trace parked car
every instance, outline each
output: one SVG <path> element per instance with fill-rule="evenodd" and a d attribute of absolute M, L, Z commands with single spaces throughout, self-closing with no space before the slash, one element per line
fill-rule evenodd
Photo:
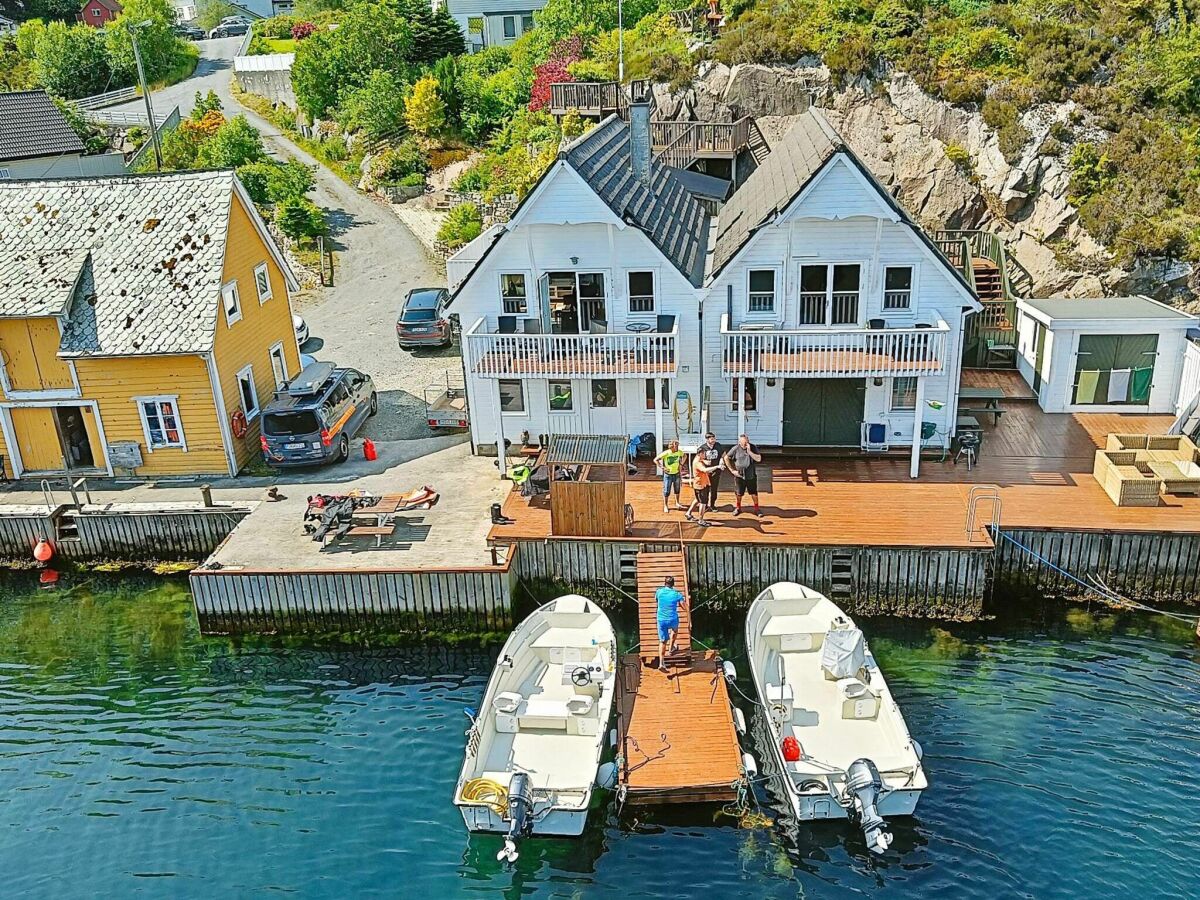
<path fill-rule="evenodd" d="M 172 27 L 175 34 L 183 38 L 191 40 L 201 40 L 206 37 L 205 32 L 200 28 L 194 25 L 187 23 L 179 23 Z"/>
<path fill-rule="evenodd" d="M 250 27 L 248 23 L 231 23 L 219 25 L 210 31 L 209 38 L 221 38 L 244 35 L 249 31 Z"/>
<path fill-rule="evenodd" d="M 266 462 L 275 467 L 319 465 L 331 460 L 344 461 L 349 457 L 350 442 L 368 418 L 378 412 L 378 398 L 371 378 L 358 370 L 336 366 L 330 362 L 313 362 L 278 390 L 263 411 L 260 443 Z"/>
<path fill-rule="evenodd" d="M 222 18 L 219 25 L 242 24 L 250 25 L 251 24 L 249 19 L 240 15 L 235 15 Z"/>
<path fill-rule="evenodd" d="M 300 315 L 293 315 L 293 321 L 297 342 L 301 346 L 309 340 L 310 336 L 310 330 L 305 320 Z"/>
<path fill-rule="evenodd" d="M 432 346 L 445 347 L 452 343 L 452 328 L 446 310 L 449 300 L 449 292 L 444 288 L 416 288 L 408 293 L 396 325 L 398 343 L 401 349 L 413 349 Z"/>

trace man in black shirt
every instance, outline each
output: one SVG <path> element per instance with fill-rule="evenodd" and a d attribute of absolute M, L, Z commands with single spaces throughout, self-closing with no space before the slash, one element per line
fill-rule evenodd
<path fill-rule="evenodd" d="M 752 499 L 755 516 L 760 515 L 756 464 L 762 462 L 762 457 L 756 445 L 751 443 L 747 435 L 742 434 L 735 445 L 725 454 L 724 460 L 726 466 L 734 476 L 735 486 L 735 503 L 734 516 L 740 515 L 743 495 L 748 493 Z"/>
<path fill-rule="evenodd" d="M 700 457 L 705 466 L 709 468 L 710 485 L 709 490 L 709 509 L 716 511 L 717 494 L 720 482 L 724 449 L 717 441 L 714 433 L 708 432 L 705 436 L 705 441 L 700 445 L 696 455 Z"/>

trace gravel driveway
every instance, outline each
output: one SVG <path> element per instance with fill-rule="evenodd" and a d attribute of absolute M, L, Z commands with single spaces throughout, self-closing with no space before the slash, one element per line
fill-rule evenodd
<path fill-rule="evenodd" d="M 444 286 L 447 280 L 420 243 L 385 204 L 357 192 L 283 135 L 274 125 L 236 103 L 231 92 L 232 62 L 242 38 L 199 41 L 202 56 L 194 77 L 155 94 L 156 113 L 164 113 L 177 103 L 186 115 L 196 91 L 216 90 L 228 116 L 241 111 L 263 134 L 269 149 L 279 158 L 294 157 L 316 168 L 315 202 L 328 211 L 337 259 L 336 285 L 293 300 L 295 308 L 309 322 L 311 338 L 301 349 L 321 359 L 356 367 L 372 375 L 379 394 L 380 412 L 366 424 L 363 434 L 379 441 L 408 440 L 432 436 L 425 422 L 423 392 L 428 384 L 445 380 L 447 372 L 461 380 L 461 362 L 457 347 L 443 351 L 401 352 L 396 343 L 394 325 L 407 291 L 415 287 Z"/>

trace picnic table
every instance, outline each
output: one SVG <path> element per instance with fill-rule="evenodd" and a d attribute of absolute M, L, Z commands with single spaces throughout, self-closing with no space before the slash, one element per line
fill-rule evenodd
<path fill-rule="evenodd" d="M 982 428 L 979 422 L 974 416 L 968 415 L 958 415 L 956 420 L 957 432 L 960 433 L 971 431 L 982 433 Z"/>
<path fill-rule="evenodd" d="M 1005 411 L 999 404 L 1008 396 L 1002 388 L 970 387 L 962 387 L 959 393 L 959 415 L 969 417 L 981 415 L 994 415 L 994 424 L 998 426 L 1000 418 Z"/>
<path fill-rule="evenodd" d="M 374 505 L 356 508 L 352 515 L 352 522 L 365 520 L 368 524 L 355 524 L 346 534 L 351 537 L 374 536 L 376 548 L 381 546 L 383 538 L 391 536 L 395 527 L 395 516 L 403 502 L 402 494 L 385 494 L 378 499 Z"/>

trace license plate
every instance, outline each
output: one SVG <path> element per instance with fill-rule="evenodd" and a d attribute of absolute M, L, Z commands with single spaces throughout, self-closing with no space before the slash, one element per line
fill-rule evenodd
<path fill-rule="evenodd" d="M 412 333 L 417 334 L 426 334 L 431 332 L 433 328 L 427 327 L 415 327 L 410 329 Z"/>
<path fill-rule="evenodd" d="M 284 449 L 289 450 L 297 450 L 304 449 L 306 445 L 302 442 L 297 443 L 288 443 L 284 445 Z"/>

